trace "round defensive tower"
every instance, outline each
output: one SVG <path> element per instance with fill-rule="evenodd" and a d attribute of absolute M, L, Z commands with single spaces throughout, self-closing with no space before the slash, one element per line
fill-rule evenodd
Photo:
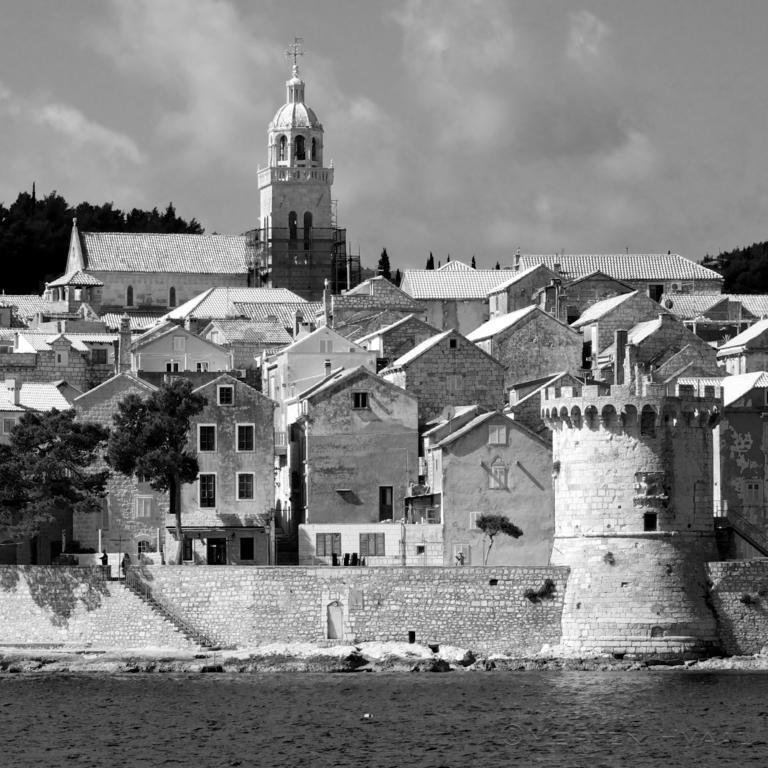
<path fill-rule="evenodd" d="M 555 531 L 552 564 L 570 566 L 562 619 L 562 651 L 585 655 L 618 654 L 640 657 L 694 657 L 713 653 L 719 647 L 715 618 L 708 605 L 704 563 L 717 559 L 713 519 L 712 458 L 712 432 L 721 411 L 720 391 L 708 387 L 703 397 L 695 396 L 692 388 L 680 386 L 669 396 L 665 386 L 642 381 L 637 386 L 588 386 L 546 390 L 541 413 L 553 433 L 553 471 L 555 491 Z"/>

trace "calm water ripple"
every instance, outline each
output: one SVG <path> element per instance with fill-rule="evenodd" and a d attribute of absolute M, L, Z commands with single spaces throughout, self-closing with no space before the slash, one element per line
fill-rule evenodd
<path fill-rule="evenodd" d="M 77 766 L 176 766 L 343 767 L 542 766 L 549 768 L 761 766 L 768 766 L 768 674 L 754 673 L 612 672 L 554 672 L 415 674 L 123 675 L 4 676 L 0 678 L 0 766 L 7 768 Z"/>

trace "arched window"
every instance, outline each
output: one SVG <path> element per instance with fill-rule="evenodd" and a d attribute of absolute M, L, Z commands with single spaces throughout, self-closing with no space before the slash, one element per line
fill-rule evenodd
<path fill-rule="evenodd" d="M 305 140 L 303 136 L 300 135 L 295 138 L 294 150 L 295 160 L 306 160 L 305 144 Z"/>
<path fill-rule="evenodd" d="M 175 287 L 171 286 L 169 290 L 169 299 L 168 304 L 171 308 L 176 306 L 176 294 Z"/>
<path fill-rule="evenodd" d="M 287 139 L 285 135 L 281 135 L 279 139 L 278 146 L 278 161 L 285 161 L 286 157 Z"/>
<path fill-rule="evenodd" d="M 297 215 L 295 211 L 291 211 L 288 218 L 289 230 L 289 239 L 293 240 L 297 240 Z"/>
<path fill-rule="evenodd" d="M 312 138 L 311 143 L 311 158 L 312 162 L 317 161 L 317 151 L 318 143 L 316 138 Z"/>
<path fill-rule="evenodd" d="M 133 289 L 131 285 L 129 285 L 126 290 L 126 306 L 133 306 Z"/>
<path fill-rule="evenodd" d="M 640 432 L 641 436 L 656 437 L 656 412 L 649 406 L 647 405 L 642 408 L 640 422 Z"/>
<path fill-rule="evenodd" d="M 149 541 L 145 540 L 140 540 L 137 547 L 139 555 L 147 553 L 152 551 L 151 545 Z"/>
<path fill-rule="evenodd" d="M 312 229 L 312 219 L 313 221 L 312 213 L 308 211 L 304 213 L 303 220 L 304 251 L 311 249 L 310 248 Z"/>

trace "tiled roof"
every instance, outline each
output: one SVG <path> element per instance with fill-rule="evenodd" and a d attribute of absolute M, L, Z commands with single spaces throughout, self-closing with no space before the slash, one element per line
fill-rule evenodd
<path fill-rule="evenodd" d="M 71 404 L 54 383 L 22 382 L 20 390 L 19 403 L 23 407 L 35 410 L 44 411 L 55 408 L 61 411 L 71 408 Z"/>
<path fill-rule="evenodd" d="M 756 339 L 768 331 L 768 319 L 763 319 L 758 321 L 743 331 L 724 343 L 719 347 L 718 356 L 724 352 L 733 352 L 740 348 L 744 347 L 751 341 Z"/>
<path fill-rule="evenodd" d="M 434 271 L 440 272 L 444 272 L 460 270 L 469 270 L 474 268 L 464 262 L 457 260 L 448 261 L 443 265 L 439 267 Z"/>
<path fill-rule="evenodd" d="M 208 289 L 167 313 L 163 319 L 174 319 L 179 320 L 188 318 L 203 319 L 221 318 L 240 315 L 246 309 L 242 305 L 269 305 L 270 309 L 287 304 L 304 306 L 310 304 L 285 288 L 255 288 L 219 287 Z M 307 317 L 310 310 L 308 306 Z"/>
<path fill-rule="evenodd" d="M 494 317 L 487 321 L 466 335 L 470 341 L 477 342 L 492 337 L 501 332 L 513 326 L 525 318 L 538 312 L 542 312 L 535 304 L 515 311 Z"/>
<path fill-rule="evenodd" d="M 536 264 L 525 269 L 515 272 L 512 277 L 504 281 L 492 288 L 489 292 L 489 294 L 493 294 L 502 291 L 518 282 L 518 281 L 540 269 L 544 269 L 551 274 L 552 278 L 556 278 L 556 273 L 552 270 L 542 264 Z M 505 270 L 504 275 L 509 273 Z"/>
<path fill-rule="evenodd" d="M 725 377 L 722 381 L 724 406 L 730 405 L 756 387 L 768 388 L 768 372 L 762 371 L 729 376 Z"/>
<path fill-rule="evenodd" d="M 711 293 L 695 294 L 676 294 L 662 294 L 660 305 L 676 316 L 682 319 L 693 319 L 704 315 L 714 307 L 729 299 L 728 295 Z"/>
<path fill-rule="evenodd" d="M 699 280 L 716 280 L 722 282 L 722 276 L 716 272 L 704 267 L 677 254 L 572 254 L 550 255 L 520 255 L 519 260 L 519 269 L 525 269 L 536 264 L 543 263 L 551 269 L 558 263 L 562 274 L 566 279 L 575 279 L 598 270 L 620 280 L 678 280 L 682 281 Z"/>
<path fill-rule="evenodd" d="M 225 343 L 251 343 L 277 345 L 286 345 L 292 343 L 292 338 L 284 326 L 278 322 L 257 321 L 243 318 L 227 318 L 215 321 L 212 325 L 222 334 Z"/>
<path fill-rule="evenodd" d="M 249 302 L 233 302 L 235 314 L 248 319 L 266 322 L 275 321 L 287 328 L 293 326 L 295 314 L 297 310 L 303 317 L 305 323 L 317 316 L 318 311 L 322 311 L 322 302 L 306 302 L 296 297 L 301 303 L 286 302 L 282 304 Z"/>
<path fill-rule="evenodd" d="M 412 362 L 434 346 L 439 343 L 448 336 L 453 333 L 453 330 L 448 330 L 437 334 L 425 340 L 407 352 L 399 358 L 391 363 L 388 367 L 381 372 L 382 376 L 387 371 L 405 366 Z"/>
<path fill-rule="evenodd" d="M 387 325 L 378 328 L 372 332 L 355 339 L 360 344 L 375 337 L 382 336 L 394 330 L 403 324 L 413 319 L 426 327 L 432 327 L 427 323 L 417 318 L 415 314 L 411 313 Z M 435 333 L 439 333 L 439 329 L 434 328 Z"/>
<path fill-rule="evenodd" d="M 104 283 L 91 275 L 78 270 L 72 273 L 67 274 L 47 284 L 47 287 L 52 287 L 69 285 L 74 286 L 91 286 L 102 287 Z"/>
<path fill-rule="evenodd" d="M 141 314 L 129 314 L 130 326 L 132 332 L 142 332 L 151 328 L 160 321 L 161 317 L 159 315 Z M 119 330 L 121 320 L 123 313 L 105 313 L 98 318 L 111 330 Z"/>
<path fill-rule="evenodd" d="M 511 276 L 510 271 L 494 270 L 479 270 L 457 267 L 446 269 L 448 265 L 438 270 L 405 270 L 401 286 L 403 291 L 416 299 L 485 299 L 491 290 L 500 284 L 509 280 Z"/>
<path fill-rule="evenodd" d="M 624 302 L 637 295 L 639 291 L 632 291 L 631 293 L 621 294 L 599 301 L 588 307 L 576 321 L 570 325 L 574 328 L 578 328 L 594 322 L 619 306 Z"/>
<path fill-rule="evenodd" d="M 203 274 L 246 274 L 248 267 L 248 238 L 244 236 L 180 234 L 109 233 L 85 232 L 81 234 L 86 270 L 92 271 L 194 273 Z"/>
<path fill-rule="evenodd" d="M 768 317 L 768 295 L 754 294 L 755 295 L 745 294 L 726 294 L 729 299 L 740 302 L 744 308 L 756 317 Z"/>
<path fill-rule="evenodd" d="M 17 308 L 17 312 L 20 317 L 26 318 L 33 317 L 36 313 L 66 312 L 68 308 L 66 301 L 60 301 L 54 302 L 46 301 L 42 296 L 34 295 L 4 295 L 0 296 L 0 306 L 12 306 Z"/>
<path fill-rule="evenodd" d="M 110 344 L 117 340 L 118 336 L 113 334 L 85 333 L 75 333 L 71 332 L 50 334 L 50 332 L 21 331 L 18 335 L 18 343 L 17 348 L 19 352 L 46 351 L 51 350 L 51 342 L 60 337 L 64 337 L 70 341 L 74 349 L 85 351 L 89 350 L 88 344 Z"/>
<path fill-rule="evenodd" d="M 641 322 L 632 327 L 627 333 L 627 344 L 639 344 L 658 330 L 661 326 L 662 321 L 659 317 L 655 319 Z M 615 341 L 599 353 L 598 359 L 600 363 L 611 361 L 615 358 Z"/>

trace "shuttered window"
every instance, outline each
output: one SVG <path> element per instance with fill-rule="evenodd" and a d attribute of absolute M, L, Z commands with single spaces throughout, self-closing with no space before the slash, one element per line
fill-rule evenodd
<path fill-rule="evenodd" d="M 361 557 L 368 556 L 385 556 L 385 538 L 384 533 L 365 533 L 360 535 L 360 553 Z"/>

